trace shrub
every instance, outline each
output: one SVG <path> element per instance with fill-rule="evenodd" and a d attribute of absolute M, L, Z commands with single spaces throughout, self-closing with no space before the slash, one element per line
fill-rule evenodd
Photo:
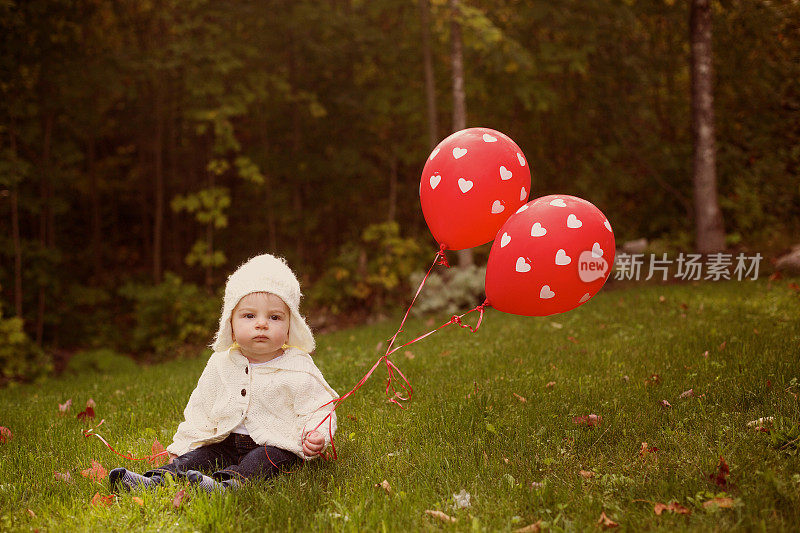
<path fill-rule="evenodd" d="M 131 348 L 137 352 L 142 351 L 154 353 L 160 360 L 188 345 L 194 347 L 209 343 L 216 326 L 220 310 L 220 299 L 194 284 L 185 283 L 175 274 L 167 273 L 163 282 L 158 285 L 150 285 L 130 283 L 120 289 L 120 294 L 134 302 L 134 325 L 132 329 Z"/>
<path fill-rule="evenodd" d="M 428 278 L 420 296 L 412 311 L 415 315 L 419 315 L 435 313 L 460 314 L 482 303 L 485 299 L 484 291 L 486 266 L 472 266 L 463 267 L 456 266 L 441 272 L 433 272 Z M 410 281 L 415 292 L 424 277 L 425 272 L 417 271 L 410 275 Z"/>
<path fill-rule="evenodd" d="M 4 319 L 0 308 L 0 385 L 4 385 L 13 380 L 31 380 L 48 374 L 53 371 L 53 359 L 40 349 L 24 332 L 22 319 L 14 317 Z"/>
<path fill-rule="evenodd" d="M 67 370 L 77 374 L 82 374 L 88 372 L 97 372 L 105 374 L 123 373 L 135 370 L 137 366 L 133 360 L 110 349 L 98 349 L 79 352 L 72 357 L 67 365 Z"/>
<path fill-rule="evenodd" d="M 408 291 L 407 278 L 421 259 L 420 248 L 414 239 L 401 237 L 399 225 L 395 222 L 369 225 L 363 232 L 359 240 L 343 245 L 322 276 L 309 291 L 309 298 L 313 306 L 327 308 L 334 314 L 355 309 L 379 311 L 390 305 L 403 301 Z"/>

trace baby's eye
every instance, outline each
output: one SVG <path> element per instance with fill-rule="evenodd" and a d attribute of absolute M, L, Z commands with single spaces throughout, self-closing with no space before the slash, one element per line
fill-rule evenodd
<path fill-rule="evenodd" d="M 284 319 L 282 315 L 273 315 L 270 317 L 272 320 L 276 320 L 276 321 Z"/>
<path fill-rule="evenodd" d="M 251 319 L 255 318 L 255 314 L 253 313 L 244 313 L 243 316 L 245 318 Z"/>

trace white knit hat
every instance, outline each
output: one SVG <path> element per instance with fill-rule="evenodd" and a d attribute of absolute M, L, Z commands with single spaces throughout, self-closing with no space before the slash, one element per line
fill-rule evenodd
<path fill-rule="evenodd" d="M 265 292 L 274 294 L 282 299 L 290 310 L 290 319 L 288 344 L 309 353 L 315 349 L 315 342 L 310 329 L 299 312 L 299 306 L 301 295 L 300 286 L 295 276 L 284 260 L 267 254 L 254 257 L 243 264 L 227 279 L 222 312 L 217 332 L 212 347 L 214 351 L 225 351 L 233 344 L 231 324 L 231 316 L 234 309 L 242 298 L 254 292 Z"/>

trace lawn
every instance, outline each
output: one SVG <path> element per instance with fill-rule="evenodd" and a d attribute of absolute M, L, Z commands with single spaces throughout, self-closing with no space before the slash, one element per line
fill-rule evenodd
<path fill-rule="evenodd" d="M 155 439 L 168 445 L 206 357 L 173 361 L 136 370 L 122 368 L 111 374 L 66 375 L 37 384 L 0 390 L 0 425 L 10 428 L 14 437 L 0 445 L 0 530 L 212 531 L 285 530 L 318 531 L 513 531 L 518 529 L 563 531 L 599 529 L 602 514 L 625 530 L 793 530 L 800 521 L 800 407 L 800 294 L 785 280 L 705 283 L 606 290 L 576 311 L 544 318 L 517 317 L 490 310 L 477 334 L 453 326 L 398 353 L 393 359 L 413 384 L 413 397 L 403 410 L 384 400 L 385 369 L 379 368 L 370 380 L 339 408 L 338 461 L 316 461 L 298 472 L 221 496 L 208 496 L 180 483 L 151 492 L 120 495 L 112 506 L 92 505 L 93 495 L 110 495 L 106 478 L 98 482 L 80 475 L 96 461 L 108 470 L 119 465 L 143 472 L 148 465 L 118 458 L 96 438 L 84 438 L 82 430 L 105 420 L 98 430 L 114 447 L 140 456 L 148 454 Z M 351 388 L 379 356 L 378 345 L 394 332 L 396 321 L 320 336 L 315 361 L 340 395 Z M 411 320 L 404 335 L 410 339 L 447 319 L 436 316 L 436 322 Z M 91 397 L 96 403 L 96 419 L 83 421 L 75 417 Z M 747 423 L 763 417 L 774 417 L 760 431 Z M 58 404 L 74 400 L 69 414 L 59 414 Z M 438 511 L 457 520 L 450 523 L 425 511 Z M 656 504 L 678 504 L 656 515 Z M 70 473 L 71 481 L 56 479 L 53 472 Z M 175 506 L 174 498 L 183 489 L 186 496 Z"/>

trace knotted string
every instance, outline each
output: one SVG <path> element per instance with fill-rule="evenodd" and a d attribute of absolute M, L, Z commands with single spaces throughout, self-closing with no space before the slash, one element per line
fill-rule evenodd
<path fill-rule="evenodd" d="M 415 302 L 433 269 L 437 265 L 442 265 L 448 268 L 450 267 L 445 254 L 446 246 L 442 244 L 426 274 L 420 284 L 403 318 L 397 331 L 389 340 L 385 354 L 378 359 L 371 368 L 349 392 L 320 406 L 317 410 L 333 404 L 331 411 L 315 426 L 314 430 L 318 429 L 327 419 L 332 457 L 335 461 L 337 454 L 332 433 L 332 415 L 339 406 L 341 402 L 355 393 L 369 378 L 382 362 L 386 364 L 388 375 L 385 392 L 388 400 L 402 409 L 406 408 L 398 400 L 404 401 L 409 400 L 414 391 L 409 381 L 396 365 L 389 359 L 390 355 L 403 348 L 421 340 L 452 324 L 457 324 L 462 328 L 469 329 L 471 333 L 475 333 L 481 325 L 485 309 L 490 306 L 488 299 L 478 306 L 460 315 L 453 315 L 450 320 L 435 329 L 397 347 L 393 346 L 405 323 Z M 475 311 L 479 311 L 479 319 L 474 327 L 463 323 L 463 317 Z M 393 382 L 398 381 L 395 375 L 395 371 L 404 381 L 400 385 L 408 394 L 404 396 L 395 390 Z M 324 454 L 322 458 L 329 459 Z M 390 388 L 393 394 L 389 395 Z"/>

